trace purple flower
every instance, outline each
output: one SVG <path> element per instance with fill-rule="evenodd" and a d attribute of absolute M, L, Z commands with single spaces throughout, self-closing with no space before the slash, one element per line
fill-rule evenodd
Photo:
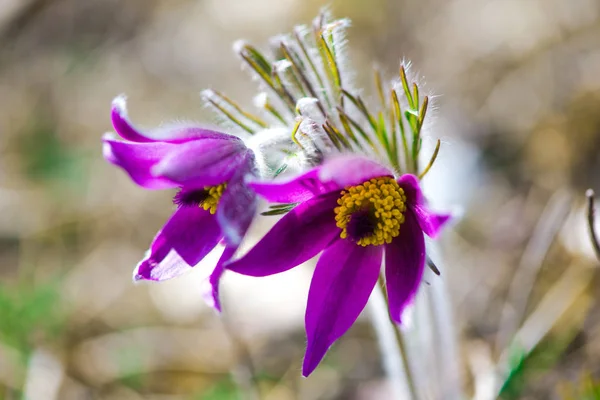
<path fill-rule="evenodd" d="M 382 260 L 385 256 L 385 274 L 390 316 L 394 322 L 401 323 L 402 312 L 413 301 L 421 280 L 425 263 L 425 245 L 423 233 L 435 238 L 450 215 L 432 213 L 426 208 L 417 178 L 412 175 L 403 175 L 397 181 L 390 170 L 368 159 L 358 156 L 339 156 L 288 182 L 257 182 L 249 185 L 270 202 L 299 203 L 276 224 L 256 246 L 240 259 L 225 265 L 226 269 L 250 276 L 264 276 L 283 272 L 308 260 L 323 251 L 317 263 L 309 291 L 305 320 L 308 343 L 303 365 L 303 375 L 308 376 L 322 359 L 330 346 L 350 328 L 363 309 L 380 275 Z"/>
<path fill-rule="evenodd" d="M 155 237 L 145 258 L 139 263 L 134 272 L 134 280 L 160 281 L 176 277 L 198 263 L 223 239 L 226 248 L 211 277 L 213 289 L 207 300 L 220 310 L 217 289 L 218 279 L 223 270 L 222 266 L 235 252 L 255 213 L 255 195 L 245 184 L 245 177 L 255 175 L 255 155 L 238 137 L 193 126 L 176 126 L 151 135 L 140 132 L 127 120 L 124 98 L 120 97 L 113 101 L 111 116 L 114 129 L 125 140 L 118 140 L 107 134 L 103 139 L 103 151 L 105 159 L 121 168 L 139 185 L 147 189 L 161 189 L 180 188 L 173 201 L 178 206 L 175 212 Z"/>

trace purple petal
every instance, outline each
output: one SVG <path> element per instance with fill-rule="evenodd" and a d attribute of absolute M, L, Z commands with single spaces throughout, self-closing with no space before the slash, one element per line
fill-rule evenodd
<path fill-rule="evenodd" d="M 407 198 L 407 202 L 412 205 L 423 204 L 425 200 L 420 187 L 418 179 L 415 175 L 409 174 L 403 174 L 397 181 L 399 185 L 404 191 Z"/>
<path fill-rule="evenodd" d="M 440 232 L 443 226 L 450 220 L 451 216 L 450 214 L 440 214 L 432 212 L 429 209 L 422 205 L 416 205 L 411 208 L 416 217 L 421 228 L 425 234 L 432 238 L 436 238 Z"/>
<path fill-rule="evenodd" d="M 139 185 L 148 189 L 164 189 L 176 187 L 177 185 L 166 179 L 160 177 L 156 177 L 151 174 L 152 167 L 158 164 L 169 152 L 173 151 L 176 145 L 162 142 L 140 143 L 115 140 L 106 135 L 103 139 L 103 154 L 105 159 L 111 163 L 120 167 L 128 173 L 132 180 Z"/>
<path fill-rule="evenodd" d="M 393 176 L 393 172 L 389 169 L 376 162 L 364 157 L 355 155 L 341 155 L 327 161 L 320 167 L 319 178 L 320 182 L 333 182 L 337 185 L 338 189 L 342 189 L 347 186 L 351 186 L 360 184 L 374 178 L 386 176 Z"/>
<path fill-rule="evenodd" d="M 206 303 L 217 311 L 222 312 L 219 294 L 219 285 L 221 277 L 225 271 L 224 264 L 226 262 L 234 255 L 237 250 L 237 247 L 226 247 L 217 264 L 214 270 L 208 279 L 207 282 L 206 290 L 203 291 L 202 295 Z"/>
<path fill-rule="evenodd" d="M 134 272 L 134 279 L 160 281 L 175 277 L 187 271 L 203 259 L 217 244 L 222 237 L 220 228 L 213 215 L 199 207 L 179 207 L 155 238 L 145 259 L 140 262 Z"/>
<path fill-rule="evenodd" d="M 252 153 L 249 153 L 245 165 L 241 165 L 228 183 L 227 187 L 223 193 L 217 208 L 217 220 L 219 223 L 225 239 L 225 243 L 229 246 L 238 246 L 251 223 L 256 211 L 256 194 L 248 188 L 245 183 L 246 177 L 253 174 L 254 170 L 254 157 Z"/>
<path fill-rule="evenodd" d="M 401 226 L 399 236 L 394 239 L 391 244 L 387 244 L 385 249 L 386 271 L 386 283 L 390 310 L 390 315 L 393 321 L 400 324 L 403 311 L 413 300 L 416 294 L 420 284 L 425 264 L 425 247 L 424 236 L 415 216 L 410 212 L 405 213 L 405 221 Z"/>
<path fill-rule="evenodd" d="M 365 306 L 378 279 L 381 264 L 383 248 L 379 246 L 370 246 L 362 247 L 348 240 L 338 239 L 329 247 L 325 251 L 318 261 L 312 280 L 309 293 L 305 319 L 307 337 L 308 343 L 303 365 L 303 375 L 308 376 L 320 362 L 331 345 L 351 327 Z"/>
<path fill-rule="evenodd" d="M 203 140 L 207 139 L 218 140 L 225 140 L 239 143 L 243 143 L 241 139 L 236 136 L 216 131 L 210 130 L 194 125 L 182 123 L 177 123 L 175 124 L 168 124 L 153 130 L 149 136 L 158 141 L 164 141 L 172 143 L 183 143 L 195 140 Z"/>
<path fill-rule="evenodd" d="M 359 184 L 376 177 L 393 175 L 391 171 L 377 163 L 363 157 L 352 155 L 345 155 L 330 159 L 324 164 L 288 181 L 263 182 L 257 181 L 248 184 L 255 192 L 270 202 L 277 203 L 294 203 L 306 201 L 316 196 L 335 191 L 340 191 L 346 186 Z"/>
<path fill-rule="evenodd" d="M 451 217 L 451 214 L 439 213 L 435 213 L 429 210 L 419 185 L 417 177 L 409 174 L 406 174 L 398 179 L 399 186 L 403 188 L 407 197 L 408 207 L 413 211 L 422 230 L 429 236 L 433 238 L 437 237 L 443 226 L 448 222 Z"/>
<path fill-rule="evenodd" d="M 126 104 L 125 96 L 119 96 L 112 101 L 111 118 L 113 126 L 116 132 L 123 138 L 130 141 L 143 143 L 144 142 L 152 142 L 153 140 L 147 137 L 136 129 L 129 121 L 127 117 Z"/>
<path fill-rule="evenodd" d="M 250 182 L 249 185 L 255 192 L 271 203 L 297 203 L 306 201 L 319 195 L 334 191 L 340 190 L 339 186 L 334 183 L 325 184 L 320 181 L 318 177 L 319 173 L 319 168 L 315 168 L 288 181 L 277 181 L 264 182 L 258 181 Z"/>
<path fill-rule="evenodd" d="M 231 179 L 236 171 L 247 159 L 249 151 L 241 141 L 234 141 L 214 139 L 205 139 L 203 140 L 191 141 L 177 146 L 175 150 L 166 155 L 152 170 L 153 175 L 166 178 L 173 182 L 190 187 L 201 187 L 221 184 Z"/>
<path fill-rule="evenodd" d="M 242 258 L 226 265 L 226 268 L 244 275 L 255 276 L 267 276 L 288 270 L 312 258 L 322 250 L 340 233 L 340 229 L 335 225 L 335 215 L 333 210 L 337 203 L 338 194 L 322 196 L 312 199 L 297 206 L 289 212 Z"/>
<path fill-rule="evenodd" d="M 130 141 L 142 143 L 147 142 L 161 141 L 173 143 L 183 143 L 191 140 L 204 139 L 214 139 L 240 141 L 240 139 L 232 135 L 206 129 L 194 125 L 178 124 L 169 125 L 154 130 L 150 133 L 144 133 L 131 124 L 127 116 L 126 105 L 126 101 L 124 96 L 119 96 L 112 101 L 111 116 L 112 123 L 116 132 L 123 138 Z"/>

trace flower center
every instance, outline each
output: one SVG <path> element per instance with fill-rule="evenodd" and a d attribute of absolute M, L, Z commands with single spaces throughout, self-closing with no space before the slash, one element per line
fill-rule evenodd
<path fill-rule="evenodd" d="M 174 203 L 180 206 L 186 206 L 201 207 L 205 210 L 209 210 L 210 214 L 215 214 L 222 195 L 227 186 L 226 182 L 222 184 L 213 186 L 206 186 L 202 189 L 198 190 L 187 190 L 183 189 L 178 192 L 173 199 Z"/>
<path fill-rule="evenodd" d="M 344 239 L 348 238 L 363 246 L 374 245 L 374 246 L 391 243 L 392 239 L 398 236 L 400 231 L 400 226 L 404 221 L 404 213 L 406 209 L 406 197 L 403 190 L 393 178 L 389 177 L 372 178 L 360 185 L 347 187 L 340 193 L 340 197 L 337 202 L 339 206 L 334 209 L 336 224 L 342 230 L 340 237 Z"/>
<path fill-rule="evenodd" d="M 219 185 L 213 186 L 206 186 L 203 191 L 206 193 L 206 198 L 199 205 L 205 210 L 209 210 L 210 214 L 215 214 L 222 195 L 227 186 L 227 182 Z"/>

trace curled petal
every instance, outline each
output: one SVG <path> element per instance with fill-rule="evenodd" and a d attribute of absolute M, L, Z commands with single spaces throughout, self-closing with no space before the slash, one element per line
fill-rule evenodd
<path fill-rule="evenodd" d="M 318 261 L 312 280 L 309 293 L 305 319 L 306 330 L 308 343 L 303 365 L 303 375 L 308 376 L 320 362 L 331 345 L 351 327 L 364 308 L 377 281 L 379 275 L 383 249 L 379 246 L 370 246 L 362 247 L 348 240 L 338 239 L 329 247 L 325 251 Z"/>
<path fill-rule="evenodd" d="M 306 201 L 314 197 L 340 189 L 335 183 L 324 184 L 319 179 L 319 168 L 315 168 L 290 180 L 271 181 L 267 182 L 257 181 L 250 182 L 249 185 L 256 193 L 271 203 L 297 203 Z"/>
<path fill-rule="evenodd" d="M 450 214 L 440 213 L 435 213 L 429 210 L 427 206 L 423 195 L 419 185 L 418 180 L 414 175 L 406 174 L 401 177 L 398 181 L 399 186 L 403 188 L 407 197 L 407 201 L 409 208 L 411 208 L 419 224 L 424 233 L 433 238 L 437 237 L 443 226 L 450 220 L 451 216 Z"/>
<path fill-rule="evenodd" d="M 393 321 L 400 324 L 403 311 L 413 300 L 418 290 L 421 280 L 425 263 L 425 245 L 424 236 L 415 216 L 410 212 L 405 213 L 405 221 L 401 226 L 400 231 L 400 235 L 393 240 L 391 244 L 387 244 L 385 250 L 385 259 L 386 283 L 390 310 L 390 315 Z"/>
<path fill-rule="evenodd" d="M 362 156 L 352 155 L 341 155 L 326 161 L 320 168 L 318 176 L 320 181 L 326 183 L 335 183 L 340 190 L 347 186 L 351 186 L 360 184 L 373 178 L 388 176 L 393 176 L 393 172 L 389 169 L 376 162 Z"/>
<path fill-rule="evenodd" d="M 228 246 L 238 246 L 251 223 L 256 211 L 256 194 L 246 186 L 245 181 L 246 177 L 253 174 L 254 170 L 254 157 L 252 153 L 248 153 L 246 162 L 240 166 L 229 181 L 227 186 L 219 202 L 217 209 L 217 220 L 220 225 L 224 236 L 225 242 Z"/>
<path fill-rule="evenodd" d="M 183 186 L 200 188 L 224 183 L 230 179 L 241 165 L 246 161 L 249 152 L 241 141 L 234 141 L 214 139 L 205 139 L 180 144 L 153 167 L 152 174 L 169 180 Z"/>
<path fill-rule="evenodd" d="M 313 257 L 326 247 L 333 238 L 341 232 L 335 223 L 335 216 L 333 210 L 337 203 L 337 194 L 322 196 L 312 199 L 297 206 L 289 212 L 243 257 L 225 266 L 226 268 L 241 274 L 252 276 L 267 276 L 288 270 L 308 260 Z"/>
<path fill-rule="evenodd" d="M 160 281 L 173 278 L 187 271 L 201 261 L 216 245 L 222 236 L 220 228 L 213 215 L 199 207 L 179 207 L 155 238 L 146 257 L 139 263 L 134 272 L 134 279 Z"/>
<path fill-rule="evenodd" d="M 142 143 L 145 142 L 152 142 L 153 140 L 147 137 L 133 126 L 129 121 L 127 117 L 126 104 L 126 100 L 124 96 L 119 96 L 113 100 L 111 110 L 111 118 L 113 126 L 116 132 L 123 138 L 130 141 Z"/>
<path fill-rule="evenodd" d="M 120 167 L 128 173 L 132 180 L 139 185 L 148 189 L 164 189 L 176 187 L 177 185 L 169 180 L 161 177 L 156 177 L 152 175 L 151 170 L 156 165 L 170 152 L 174 150 L 176 145 L 162 142 L 150 142 L 142 143 L 121 141 L 111 138 L 109 134 L 103 138 L 103 155 L 105 159 L 111 163 Z"/>
<path fill-rule="evenodd" d="M 240 139 L 232 135 L 206 129 L 190 124 L 177 124 L 169 125 L 156 129 L 149 133 L 145 133 L 135 127 L 129 120 L 127 116 L 126 103 L 125 96 L 119 96 L 113 100 L 111 110 L 111 118 L 114 129 L 123 139 L 139 143 L 161 141 L 173 143 L 183 143 L 191 140 L 206 139 L 212 139 L 240 141 Z"/>
<path fill-rule="evenodd" d="M 202 295 L 208 306 L 213 308 L 218 312 L 222 312 L 219 294 L 219 286 L 221 277 L 225 271 L 224 265 L 235 253 L 238 247 L 226 247 L 219 260 L 214 270 L 209 277 L 204 287 Z"/>

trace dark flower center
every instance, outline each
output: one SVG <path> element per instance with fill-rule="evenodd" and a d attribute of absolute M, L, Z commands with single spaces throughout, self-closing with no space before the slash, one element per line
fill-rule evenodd
<path fill-rule="evenodd" d="M 177 206 L 198 206 L 202 204 L 204 200 L 208 197 L 208 193 L 205 189 L 197 190 L 186 190 L 182 189 L 174 196 L 173 201 Z"/>
<path fill-rule="evenodd" d="M 179 206 L 192 206 L 201 207 L 205 210 L 209 210 L 211 214 L 215 214 L 218 204 L 227 185 L 227 183 L 213 186 L 207 186 L 202 189 L 194 190 L 187 190 L 182 188 L 174 197 L 173 202 Z"/>
<path fill-rule="evenodd" d="M 348 237 L 352 240 L 357 242 L 361 239 L 372 235 L 377 227 L 377 219 L 373 217 L 368 209 L 364 209 L 356 212 L 351 215 L 349 221 L 346 226 L 346 230 Z"/>

